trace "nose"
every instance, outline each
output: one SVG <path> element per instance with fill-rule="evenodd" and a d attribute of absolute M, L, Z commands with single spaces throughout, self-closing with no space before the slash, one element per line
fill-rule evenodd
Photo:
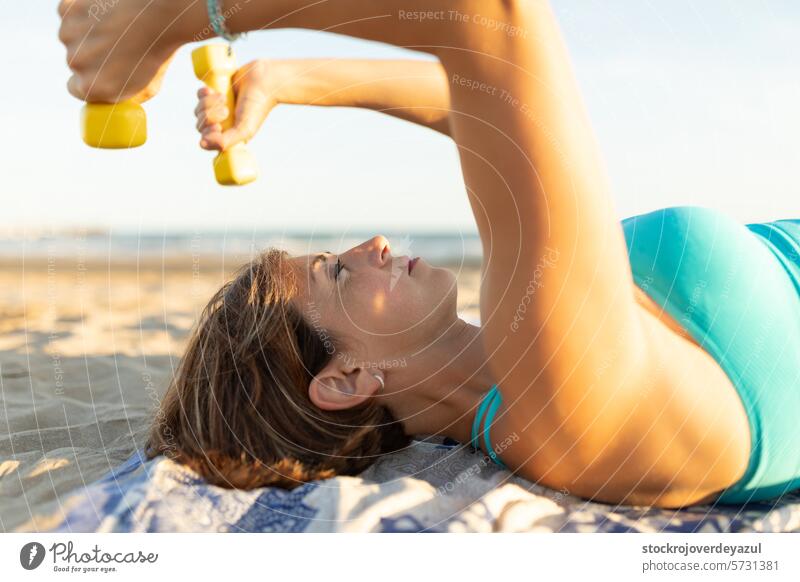
<path fill-rule="evenodd" d="M 346 261 L 351 264 L 355 262 L 364 264 L 378 268 L 382 268 L 391 259 L 389 242 L 383 235 L 378 235 L 345 252 L 344 257 Z"/>

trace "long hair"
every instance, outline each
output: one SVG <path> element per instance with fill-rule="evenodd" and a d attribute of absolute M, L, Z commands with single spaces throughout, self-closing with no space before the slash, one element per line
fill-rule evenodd
<path fill-rule="evenodd" d="M 334 337 L 322 338 L 289 301 L 297 295 L 297 278 L 284 251 L 269 249 L 244 266 L 210 299 L 191 333 L 186 350 L 171 381 L 151 427 L 144 450 L 148 459 L 162 454 L 191 468 L 212 484 L 229 488 L 248 489 L 270 485 L 290 489 L 310 480 L 358 474 L 375 462 L 381 455 L 406 447 L 411 441 L 388 409 L 371 399 L 347 410 L 328 411 L 317 408 L 308 396 L 309 381 L 333 359 L 331 345 L 341 345 Z"/>

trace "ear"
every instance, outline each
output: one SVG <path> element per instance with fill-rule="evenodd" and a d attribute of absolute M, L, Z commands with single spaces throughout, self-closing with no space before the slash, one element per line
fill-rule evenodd
<path fill-rule="evenodd" d="M 341 410 L 357 406 L 376 394 L 383 387 L 383 370 L 360 368 L 347 364 L 340 358 L 336 357 L 312 379 L 309 385 L 309 397 L 316 406 L 323 410 Z"/>

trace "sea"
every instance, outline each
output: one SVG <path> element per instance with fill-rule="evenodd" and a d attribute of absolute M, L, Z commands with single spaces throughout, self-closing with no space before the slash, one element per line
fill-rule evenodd
<path fill-rule="evenodd" d="M 82 228 L 68 229 L 30 229 L 0 232 L 0 260 L 4 263 L 26 261 L 33 263 L 56 259 L 71 258 L 93 262 L 120 262 L 155 263 L 189 257 L 233 261 L 244 261 L 261 251 L 271 247 L 283 249 L 293 255 L 303 255 L 323 252 L 340 253 L 371 238 L 373 233 L 351 231 L 345 234 L 326 232 L 233 230 L 219 231 L 182 231 L 144 232 Z M 477 232 L 385 232 L 393 255 L 420 256 L 431 264 L 448 265 L 479 265 L 481 260 L 481 244 Z"/>

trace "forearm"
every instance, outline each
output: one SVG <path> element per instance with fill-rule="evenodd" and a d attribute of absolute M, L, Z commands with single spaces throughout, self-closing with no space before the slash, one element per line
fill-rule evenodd
<path fill-rule="evenodd" d="M 449 108 L 449 94 L 447 77 L 443 68 L 438 62 L 414 60 L 369 60 L 361 59 L 345 60 L 311 59 L 270 61 L 268 66 L 274 76 L 274 97 L 278 103 L 323 106 L 337 106 L 367 108 L 431 128 L 446 135 L 450 135 L 448 118 Z"/>
<path fill-rule="evenodd" d="M 219 0 L 221 9 L 226 18 L 227 27 L 234 33 L 280 28 L 303 28 L 330 32 L 393 44 L 432 53 L 439 47 L 464 46 L 458 40 L 464 37 L 466 25 L 454 15 L 458 13 L 495 13 L 505 3 L 499 0 L 488 2 L 484 0 L 381 0 L 375 3 L 357 0 Z M 165 9 L 171 40 L 179 44 L 212 38 L 214 34 L 209 24 L 205 0 L 153 0 Z"/>

